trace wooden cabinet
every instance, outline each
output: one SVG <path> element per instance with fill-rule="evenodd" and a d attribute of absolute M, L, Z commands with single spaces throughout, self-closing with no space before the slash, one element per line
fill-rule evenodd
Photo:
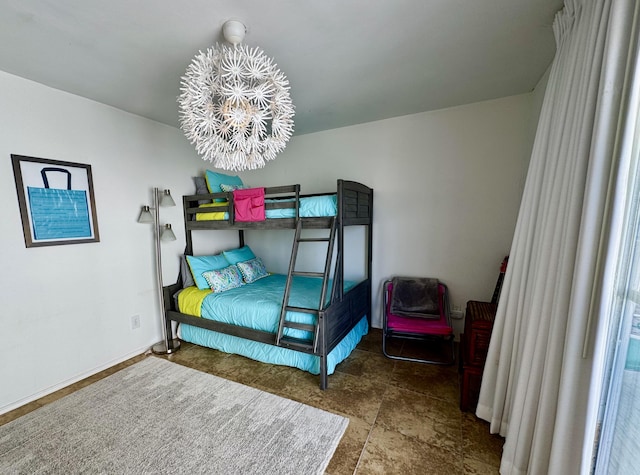
<path fill-rule="evenodd" d="M 461 338 L 460 357 L 461 366 L 460 403 L 461 410 L 475 412 L 478 401 L 481 381 L 497 307 L 496 303 L 473 301 L 468 301 L 466 310 L 464 332 Z"/>

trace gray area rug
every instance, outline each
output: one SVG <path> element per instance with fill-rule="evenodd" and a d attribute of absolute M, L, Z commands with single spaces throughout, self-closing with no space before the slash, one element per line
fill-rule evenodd
<path fill-rule="evenodd" d="M 348 424 L 348 419 L 155 357 L 149 357 L 110 376 L 0 427 L 0 474 L 87 473 L 150 474 L 179 473 L 236 474 L 315 474 L 324 472 Z"/>

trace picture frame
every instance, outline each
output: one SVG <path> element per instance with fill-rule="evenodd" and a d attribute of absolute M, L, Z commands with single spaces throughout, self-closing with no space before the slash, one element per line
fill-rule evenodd
<path fill-rule="evenodd" d="M 12 163 L 26 248 L 34 247 L 99 242 L 99 233 L 93 185 L 91 165 L 85 164 L 11 154 Z"/>

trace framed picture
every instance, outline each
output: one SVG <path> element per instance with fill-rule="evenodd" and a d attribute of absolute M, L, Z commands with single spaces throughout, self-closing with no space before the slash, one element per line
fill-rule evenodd
<path fill-rule="evenodd" d="M 26 248 L 33 247 L 82 243 L 99 242 L 99 236 L 91 169 L 91 165 L 17 155 L 11 155 Z"/>

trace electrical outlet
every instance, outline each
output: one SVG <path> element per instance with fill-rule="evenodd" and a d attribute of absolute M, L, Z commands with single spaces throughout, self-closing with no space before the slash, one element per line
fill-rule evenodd
<path fill-rule="evenodd" d="M 452 319 L 456 319 L 460 320 L 464 318 L 464 312 L 462 306 L 458 304 L 454 304 L 453 306 L 452 304 L 450 315 Z"/>
<path fill-rule="evenodd" d="M 450 313 L 451 318 L 454 319 L 460 320 L 464 318 L 464 313 L 460 311 L 456 311 L 452 310 Z"/>
<path fill-rule="evenodd" d="M 131 316 L 131 328 L 132 330 L 139 329 L 140 327 L 140 316 L 138 315 L 135 315 Z"/>

